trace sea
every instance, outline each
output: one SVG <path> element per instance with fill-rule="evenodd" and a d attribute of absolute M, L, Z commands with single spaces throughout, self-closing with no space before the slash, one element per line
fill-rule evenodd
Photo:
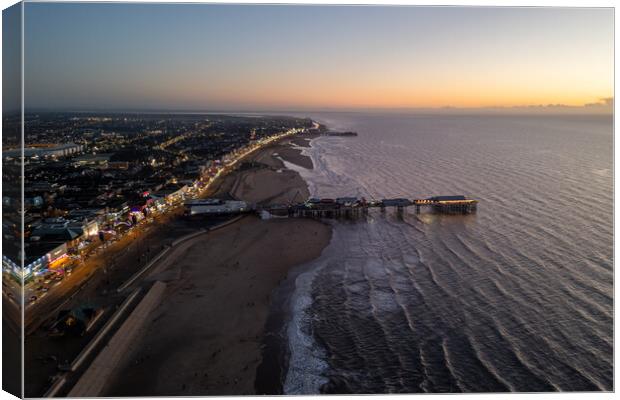
<path fill-rule="evenodd" d="M 441 195 L 463 195 L 480 201 L 476 215 L 437 215 L 427 210 L 416 216 L 413 206 L 400 216 L 394 211 L 371 211 L 366 219 L 329 221 L 333 229 L 332 241 L 318 259 L 297 268 L 286 305 L 289 311 L 283 327 L 288 356 L 281 383 L 284 394 L 351 393 L 613 391 L 613 124 L 610 116 L 524 115 L 447 115 L 324 113 L 309 116 L 335 130 L 357 131 L 358 137 L 318 137 L 303 151 L 313 159 L 313 171 L 297 167 L 315 197 L 420 198 Z"/>

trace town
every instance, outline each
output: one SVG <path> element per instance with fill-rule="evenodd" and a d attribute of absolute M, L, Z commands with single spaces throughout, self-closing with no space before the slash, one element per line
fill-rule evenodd
<path fill-rule="evenodd" d="M 273 141 L 317 127 L 311 120 L 283 117 L 227 116 L 220 115 L 92 114 L 40 113 L 25 116 L 24 173 L 24 223 L 22 236 L 20 205 L 19 168 L 21 160 L 18 135 L 6 134 L 3 146 L 4 189 L 3 198 L 3 273 L 14 281 L 4 279 L 3 291 L 12 301 L 19 301 L 19 282 L 24 279 L 26 307 L 45 296 L 51 284 L 59 283 L 86 259 L 111 243 L 118 241 L 138 226 L 152 222 L 153 218 L 177 207 L 187 200 L 197 198 L 209 188 L 210 184 L 247 154 Z M 24 255 L 19 251 L 22 238 L 24 242 Z M 10 130 L 10 121 L 5 121 Z"/>
<path fill-rule="evenodd" d="M 142 280 L 150 269 L 189 240 L 238 221 L 244 214 L 255 214 L 261 219 L 284 218 L 365 218 L 370 209 L 396 209 L 400 219 L 409 205 L 419 214 L 421 207 L 431 207 L 436 214 L 467 214 L 476 212 L 477 201 L 461 196 L 438 196 L 426 199 L 367 199 L 363 197 L 307 198 L 298 192 L 283 203 L 250 202 L 242 196 L 238 198 L 224 182 L 235 182 L 240 173 L 270 169 L 261 155 L 278 158 L 283 147 L 321 135 L 346 138 L 356 136 L 356 132 L 336 132 L 310 119 L 285 117 L 205 115 L 51 114 L 26 115 L 24 150 L 20 149 L 19 127 L 5 120 L 11 134 L 5 136 L 3 155 L 4 180 L 3 207 L 3 297 L 12 307 L 7 307 L 7 320 L 22 320 L 28 351 L 24 354 L 28 364 L 29 394 L 50 396 L 66 392 L 72 387 L 90 387 L 90 382 L 81 386 L 76 382 L 95 351 L 99 342 L 143 294 L 148 300 L 149 282 Z M 21 162 L 23 158 L 24 181 L 22 213 Z M 81 338 L 92 338 L 86 347 Z M 275 175 L 283 171 L 275 167 Z"/>

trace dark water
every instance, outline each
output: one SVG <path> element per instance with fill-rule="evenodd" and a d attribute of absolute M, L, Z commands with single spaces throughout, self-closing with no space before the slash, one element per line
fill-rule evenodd
<path fill-rule="evenodd" d="M 353 195 L 375 198 L 463 194 L 480 200 L 478 215 L 464 216 L 419 215 L 372 212 L 366 222 L 334 222 L 334 239 L 319 259 L 303 267 L 292 296 L 292 317 L 287 328 L 291 355 L 284 385 L 285 393 L 350 392 L 358 393 L 496 391 L 584 391 L 613 389 L 612 118 L 596 117 L 417 116 L 330 114 L 313 116 L 335 128 L 359 131 L 358 138 L 318 138 L 309 151 L 316 170 L 303 172 L 314 195 L 329 197 Z"/>

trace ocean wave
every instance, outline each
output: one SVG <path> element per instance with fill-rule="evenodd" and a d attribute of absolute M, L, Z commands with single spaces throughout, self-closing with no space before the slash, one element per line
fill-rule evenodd
<path fill-rule="evenodd" d="M 540 131 L 524 140 L 520 133 L 523 125 L 513 117 L 478 119 L 360 116 L 338 121 L 339 129 L 360 131 L 358 138 L 316 138 L 304 152 L 313 159 L 314 169 L 299 171 L 309 184 L 312 197 L 356 196 L 369 198 L 410 197 L 463 193 L 481 199 L 478 216 L 443 216 L 408 212 L 401 216 L 371 211 L 366 219 L 357 223 L 334 222 L 332 241 L 319 259 L 304 267 L 304 272 L 298 276 L 292 300 L 292 317 L 287 327 L 291 354 L 284 393 L 361 393 L 610 390 L 613 386 L 613 293 L 612 226 L 610 218 L 612 195 L 607 178 L 612 163 L 598 152 L 612 136 L 594 135 L 590 143 L 569 140 L 576 132 L 559 119 L 540 126 Z M 605 125 L 595 124 L 590 129 L 602 129 Z M 552 146 L 562 142 L 561 150 Z"/>

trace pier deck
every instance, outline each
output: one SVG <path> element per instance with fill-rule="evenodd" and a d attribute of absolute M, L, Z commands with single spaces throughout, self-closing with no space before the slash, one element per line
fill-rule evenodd
<path fill-rule="evenodd" d="M 464 196 L 438 196 L 425 199 L 416 199 L 398 198 L 367 201 L 363 198 L 351 197 L 342 197 L 334 199 L 325 199 L 311 198 L 304 202 L 287 204 L 262 206 L 258 205 L 249 205 L 241 209 L 237 208 L 215 207 L 205 206 L 204 201 L 198 204 L 194 202 L 186 202 L 186 215 L 211 215 L 223 213 L 219 210 L 226 210 L 226 214 L 255 213 L 260 214 L 266 212 L 273 216 L 316 218 L 355 218 L 367 214 L 370 208 L 378 208 L 383 212 L 389 208 L 396 209 L 399 214 L 403 214 L 407 207 L 415 207 L 415 213 L 420 214 L 422 207 L 430 208 L 434 213 L 455 215 L 476 213 L 478 201 L 473 199 L 469 199 Z"/>

